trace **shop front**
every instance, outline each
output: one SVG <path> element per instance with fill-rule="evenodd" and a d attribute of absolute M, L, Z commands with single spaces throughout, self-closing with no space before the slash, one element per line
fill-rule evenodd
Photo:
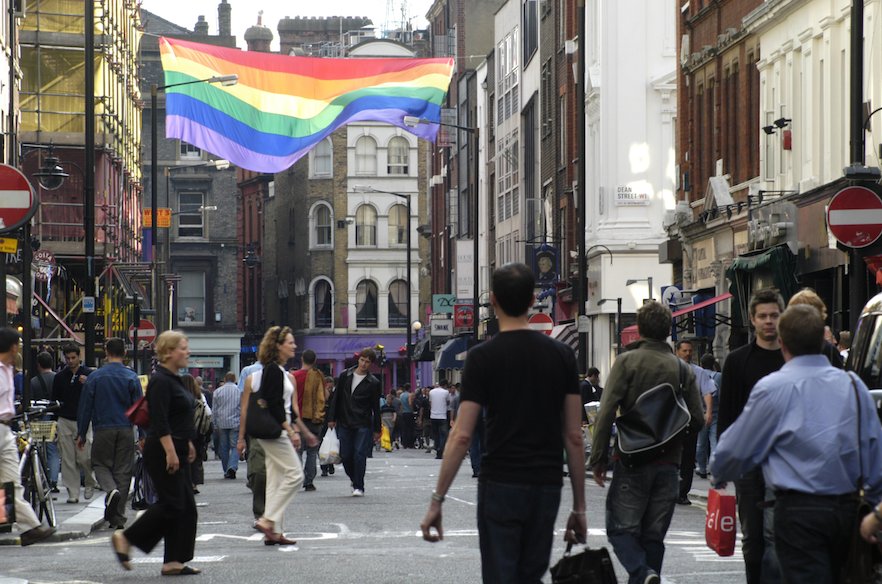
<path fill-rule="evenodd" d="M 241 335 L 234 333 L 203 333 L 193 332 L 187 334 L 189 340 L 190 356 L 188 371 L 191 375 L 202 377 L 204 386 L 215 388 L 222 384 L 224 376 L 230 370 L 238 376 L 240 365 Z"/>

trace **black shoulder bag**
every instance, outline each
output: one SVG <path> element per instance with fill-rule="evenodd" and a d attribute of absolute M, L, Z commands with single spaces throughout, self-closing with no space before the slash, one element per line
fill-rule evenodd
<path fill-rule="evenodd" d="M 663 383 L 648 390 L 638 397 L 633 407 L 618 417 L 615 422 L 621 462 L 627 467 L 631 468 L 642 465 L 657 459 L 679 444 L 677 438 L 687 429 L 691 416 L 683 396 L 686 377 L 686 366 L 679 358 L 675 357 L 678 361 L 679 369 L 679 386 L 676 390 L 670 383 Z"/>
<path fill-rule="evenodd" d="M 839 580 L 840 584 L 879 584 L 882 580 L 879 570 L 882 559 L 878 545 L 869 543 L 860 536 L 860 526 L 863 519 L 866 515 L 872 512 L 872 505 L 865 499 L 863 488 L 864 484 L 863 463 L 861 452 L 861 411 L 859 391 L 852 375 L 848 373 L 851 380 L 856 402 L 858 451 L 860 470 L 857 486 L 857 496 L 858 502 L 850 534 L 847 560 L 844 562 Z"/>
<path fill-rule="evenodd" d="M 592 549 L 586 546 L 584 550 L 576 554 L 571 554 L 573 543 L 568 543 L 563 557 L 550 570 L 553 584 L 617 584 L 617 580 L 609 553 L 606 548 Z"/>
<path fill-rule="evenodd" d="M 246 418 L 245 430 L 248 436 L 259 439 L 275 439 L 281 436 L 283 429 L 281 425 L 270 410 L 270 405 L 265 397 L 271 397 L 275 388 L 271 384 L 284 382 L 283 378 L 277 378 L 271 371 L 282 374 L 280 370 L 276 370 L 273 363 L 264 368 L 263 377 L 260 390 L 256 392 L 252 391 L 249 397 Z"/>

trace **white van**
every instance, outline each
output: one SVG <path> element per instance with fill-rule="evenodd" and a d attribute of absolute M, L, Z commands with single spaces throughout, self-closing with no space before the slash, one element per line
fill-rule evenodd
<path fill-rule="evenodd" d="M 882 294 L 878 294 L 867 303 L 861 312 L 856 330 L 852 336 L 852 344 L 846 364 L 846 369 L 856 372 L 871 391 L 882 419 L 882 362 Z"/>

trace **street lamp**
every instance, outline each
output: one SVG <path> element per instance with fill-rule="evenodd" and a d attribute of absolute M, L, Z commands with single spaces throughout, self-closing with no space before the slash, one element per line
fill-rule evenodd
<path fill-rule="evenodd" d="M 653 300 L 653 294 L 652 277 L 636 279 L 628 279 L 626 282 L 626 286 L 629 286 L 635 283 L 644 281 L 648 283 L 648 292 L 649 300 Z"/>
<path fill-rule="evenodd" d="M 413 116 L 403 116 L 403 123 L 411 128 L 421 124 L 433 124 L 458 129 L 470 133 L 474 140 L 473 155 L 474 189 L 472 204 L 472 211 L 474 224 L 473 243 L 473 341 L 474 345 L 478 343 L 479 306 L 479 211 L 479 172 L 480 168 L 479 153 L 479 144 L 480 130 L 478 126 L 470 127 L 430 120 Z"/>
<path fill-rule="evenodd" d="M 158 86 L 154 83 L 151 87 L 151 259 L 152 267 L 151 298 L 152 308 L 156 308 L 158 298 L 157 291 L 158 276 L 157 271 L 158 262 L 156 257 L 157 231 L 157 185 L 158 175 L 157 171 L 158 153 L 157 132 L 158 124 L 157 120 L 158 98 L 158 93 L 172 88 L 199 83 L 219 83 L 223 86 L 230 86 L 238 84 L 238 75 L 233 74 L 229 75 L 215 76 L 207 78 Z"/>
<path fill-rule="evenodd" d="M 620 297 L 614 299 L 600 299 L 596 305 L 601 306 L 605 303 L 614 301 L 617 303 L 616 318 L 616 323 L 615 327 L 616 333 L 616 355 L 620 354 L 621 350 L 621 324 L 622 302 L 622 298 Z"/>
<path fill-rule="evenodd" d="M 412 208 L 411 201 L 412 195 L 401 194 L 394 192 L 376 189 L 372 186 L 354 185 L 353 190 L 356 192 L 367 192 L 388 194 L 406 200 L 406 209 L 407 213 L 406 224 L 406 278 L 407 290 L 406 319 L 408 323 L 406 344 L 407 348 L 406 355 L 406 362 L 409 382 L 413 385 L 412 358 L 413 354 L 411 322 L 412 314 L 412 278 L 411 274 L 412 270 L 412 247 L 411 220 Z"/>

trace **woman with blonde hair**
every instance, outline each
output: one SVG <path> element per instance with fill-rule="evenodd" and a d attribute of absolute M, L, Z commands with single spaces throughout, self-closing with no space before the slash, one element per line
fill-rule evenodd
<path fill-rule="evenodd" d="M 190 479 L 190 465 L 197 454 L 192 440 L 195 436 L 194 421 L 194 397 L 184 386 L 178 371 L 187 367 L 190 352 L 187 337 L 179 331 L 165 331 L 156 340 L 156 352 L 159 364 L 148 385 L 146 393 L 150 422 L 143 450 L 145 464 L 158 496 L 158 502 L 152 505 L 127 529 L 114 531 L 111 541 L 117 559 L 124 569 L 131 570 L 130 549 L 132 545 L 149 554 L 161 539 L 165 541 L 164 561 L 161 570 L 162 575 L 196 575 L 202 571 L 185 564 L 194 558 L 197 518 L 196 505 Z"/>
<path fill-rule="evenodd" d="M 258 350 L 258 359 L 264 366 L 262 370 L 254 373 L 246 379 L 241 402 L 240 429 L 237 449 L 241 455 L 245 448 L 246 423 L 251 393 L 260 394 L 260 401 L 281 428 L 278 436 L 271 438 L 255 438 L 265 452 L 266 480 L 266 501 L 264 513 L 256 522 L 255 527 L 265 535 L 264 545 L 294 545 L 296 541 L 286 538 L 283 531 L 283 525 L 285 509 L 303 484 L 304 474 L 296 449 L 300 447 L 302 435 L 308 446 L 313 447 L 319 442 L 300 418 L 296 399 L 292 399 L 296 389 L 296 383 L 292 375 L 288 374 L 283 367 L 294 356 L 296 348 L 292 330 L 288 327 L 273 326 L 266 332 Z"/>
<path fill-rule="evenodd" d="M 792 296 L 788 302 L 788 307 L 801 304 L 812 306 L 817 309 L 821 316 L 822 320 L 826 323 L 827 319 L 827 308 L 824 302 L 816 292 L 810 288 L 803 288 Z M 843 360 L 838 350 L 826 337 L 822 352 L 828 359 L 833 366 L 841 369 L 844 368 Z M 825 328 L 829 331 L 829 326 Z"/>

